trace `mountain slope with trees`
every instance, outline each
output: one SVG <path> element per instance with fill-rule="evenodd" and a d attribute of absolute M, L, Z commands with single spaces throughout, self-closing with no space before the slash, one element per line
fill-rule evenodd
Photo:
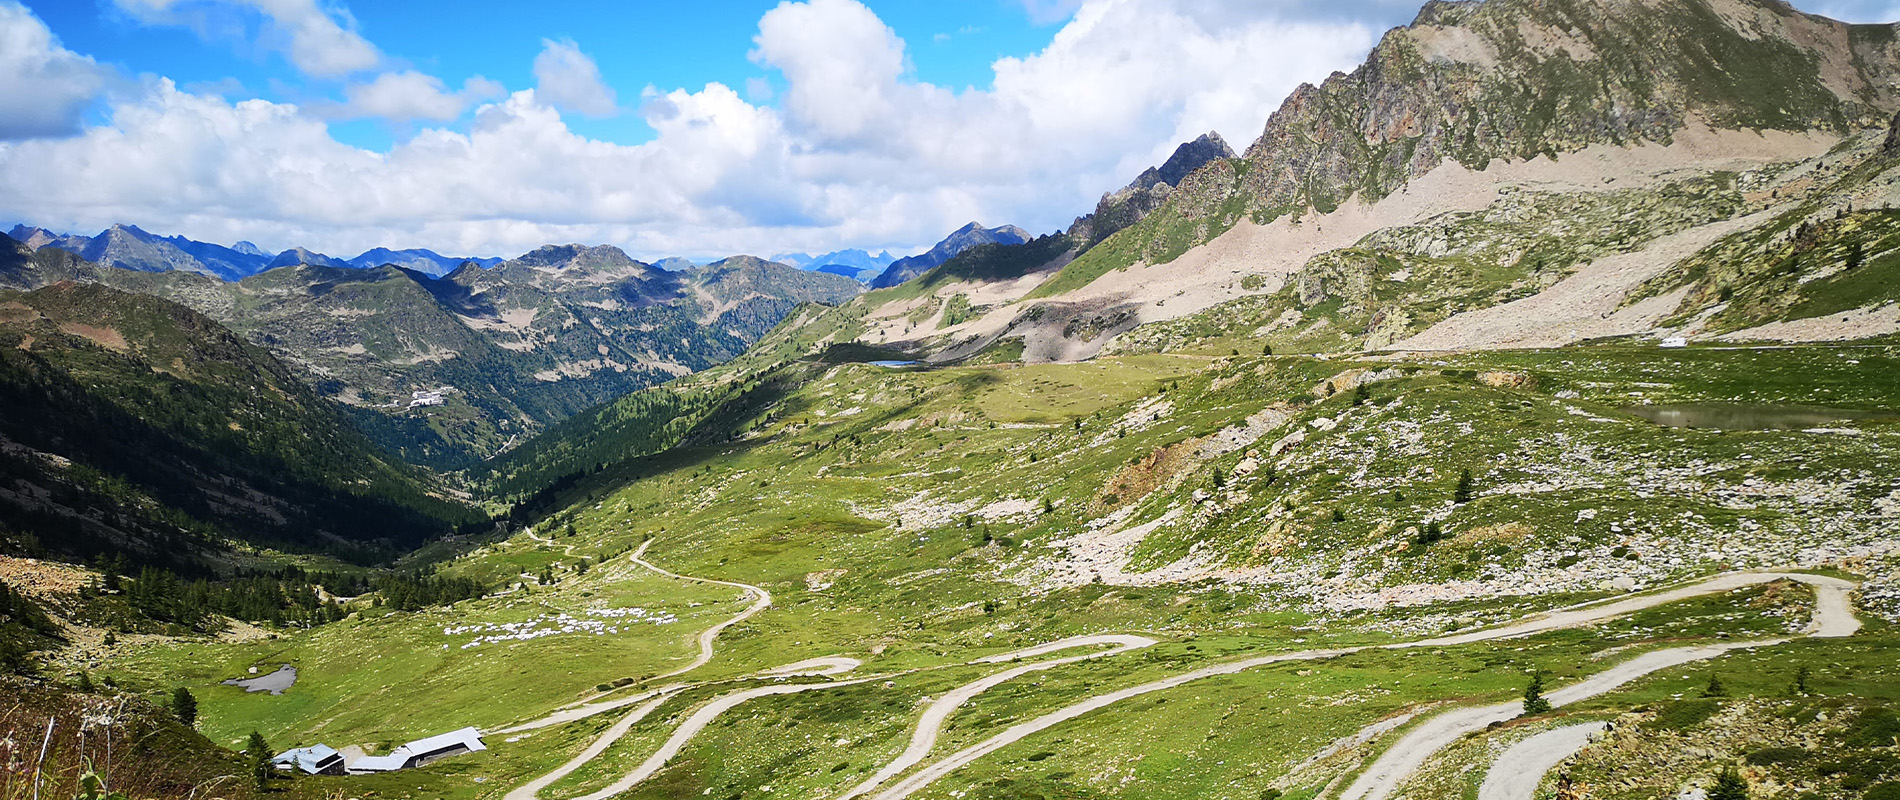
<path fill-rule="evenodd" d="M 7 479 L 0 493 L 15 544 L 87 560 L 118 552 L 137 561 L 197 570 L 222 561 L 234 541 L 369 562 L 390 557 L 479 519 L 474 510 L 444 497 L 423 472 L 389 458 L 356 431 L 336 406 L 318 396 L 272 356 L 196 312 L 169 302 L 92 284 L 60 283 L 30 292 L 0 293 L 0 386 L 7 412 L 0 419 Z"/>

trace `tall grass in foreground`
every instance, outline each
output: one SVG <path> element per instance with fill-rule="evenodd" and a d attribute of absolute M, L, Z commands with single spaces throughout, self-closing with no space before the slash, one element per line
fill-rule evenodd
<path fill-rule="evenodd" d="M 137 697 L 70 694 L 46 684 L 18 679 L 0 683 L 0 800 L 69 800 L 76 797 L 179 798 L 250 798 L 255 792 L 244 784 L 241 765 L 201 736 Z M 95 776 L 98 786 L 88 787 L 87 776 Z"/>

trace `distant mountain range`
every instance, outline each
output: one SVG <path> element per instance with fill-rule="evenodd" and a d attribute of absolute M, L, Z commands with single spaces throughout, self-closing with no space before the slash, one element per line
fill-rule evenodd
<path fill-rule="evenodd" d="M 874 255 L 862 249 L 847 249 L 814 256 L 803 253 L 784 253 L 773 256 L 772 260 L 803 269 L 840 275 L 868 283 L 898 258 L 887 250 Z"/>
<path fill-rule="evenodd" d="M 341 268 L 372 268 L 390 264 L 430 276 L 446 275 L 469 260 L 486 267 L 501 263 L 500 258 L 460 258 L 445 256 L 423 249 L 392 250 L 379 247 L 352 258 L 343 259 L 297 247 L 273 255 L 246 241 L 228 247 L 175 236 L 158 236 L 134 226 L 115 225 L 93 237 L 55 233 L 46 229 L 17 224 L 8 234 L 34 251 L 48 246 L 63 249 L 99 265 L 141 272 L 183 271 L 203 274 L 226 280 L 239 280 L 273 268 L 305 264 Z"/>
<path fill-rule="evenodd" d="M 232 281 L 189 270 L 137 270 L 94 263 L 62 247 L 0 241 L 0 289 L 32 290 L 65 281 L 98 284 L 181 303 L 271 351 L 323 396 L 351 408 L 363 430 L 410 462 L 452 468 L 505 448 L 509 442 L 605 400 L 728 360 L 744 351 L 801 302 L 837 304 L 864 290 L 857 281 L 743 256 L 673 273 L 632 259 L 614 246 L 550 245 L 486 269 L 472 261 L 439 278 L 398 266 L 359 268 L 334 260 L 311 264 L 318 254 L 291 250 L 298 262 Z M 445 387 L 455 387 L 435 404 L 416 405 L 417 394 Z M 129 238 L 117 228 L 105 235 L 115 242 Z"/>
<path fill-rule="evenodd" d="M 341 258 L 295 246 L 274 255 L 245 240 L 228 246 L 191 240 L 182 236 L 160 236 L 130 225 L 115 224 L 94 237 L 60 233 L 20 223 L 7 234 L 34 251 L 48 246 L 65 250 L 101 266 L 140 272 L 193 272 L 234 282 L 279 267 L 298 266 L 368 269 L 389 265 L 439 279 L 469 262 L 488 269 L 504 262 L 500 257 L 447 257 L 431 250 L 375 248 L 351 258 Z M 887 250 L 876 254 L 858 248 L 820 254 L 780 253 L 769 261 L 808 271 L 828 273 L 867 283 L 883 281 L 893 286 L 919 274 L 978 243 L 1022 243 L 1029 234 L 1011 225 L 988 230 L 972 222 L 925 253 L 901 259 Z M 703 265 L 681 256 L 656 260 L 651 266 L 673 272 L 692 270 Z M 902 264 L 898 273 L 889 273 L 892 264 Z"/>
<path fill-rule="evenodd" d="M 888 288 L 904 283 L 926 272 L 968 249 L 985 244 L 1015 245 L 1029 241 L 1031 236 L 1021 228 L 1011 225 L 986 229 L 978 222 L 971 222 L 954 232 L 927 252 L 894 261 L 869 284 L 874 288 Z"/>

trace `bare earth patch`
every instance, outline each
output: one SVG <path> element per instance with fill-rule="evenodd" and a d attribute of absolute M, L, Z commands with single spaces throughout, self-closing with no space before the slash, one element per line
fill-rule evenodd
<path fill-rule="evenodd" d="M 1900 333 L 1900 304 L 1890 303 L 1880 306 L 1870 307 L 1819 317 L 1772 323 L 1727 334 L 1717 338 L 1724 341 L 1767 341 L 1800 342 L 1848 341 Z"/>
<path fill-rule="evenodd" d="M 27 558 L 0 556 L 0 580 L 27 595 L 40 598 L 73 595 L 93 581 L 91 573 L 73 566 Z"/>

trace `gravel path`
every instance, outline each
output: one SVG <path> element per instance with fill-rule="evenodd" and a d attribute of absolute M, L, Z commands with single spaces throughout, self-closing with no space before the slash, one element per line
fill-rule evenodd
<path fill-rule="evenodd" d="M 1454 710 L 1429 719 L 1401 738 L 1339 795 L 1339 800 L 1384 800 L 1433 755 L 1458 739 L 1494 723 L 1518 717 L 1522 710 L 1521 701 Z M 1674 591 L 1554 614 L 1550 618 L 1561 619 L 1580 614 L 1611 612 L 1623 613 L 1700 594 L 1784 578 L 1815 586 L 1817 601 L 1814 620 L 1809 627 L 1809 636 L 1829 638 L 1849 636 L 1861 626 L 1848 603 L 1848 593 L 1855 584 L 1840 579 L 1794 573 L 1732 573 Z M 1601 695 L 1654 672 L 1688 663 L 1711 659 L 1733 650 L 1771 646 L 1789 641 L 1785 639 L 1730 643 L 1668 649 L 1647 653 L 1573 684 L 1554 690 L 1546 695 L 1553 708 Z"/>
<path fill-rule="evenodd" d="M 1545 774 L 1589 743 L 1591 737 L 1607 728 L 1607 723 L 1599 721 L 1560 728 L 1537 734 L 1514 745 L 1494 762 L 1479 790 L 1478 800 L 1532 800 Z"/>
<path fill-rule="evenodd" d="M 1109 645 L 1113 647 L 1096 652 L 1017 667 L 960 687 L 926 709 L 910 748 L 873 781 L 853 791 L 852 796 L 874 788 L 877 782 L 922 760 L 935 741 L 943 721 L 957 706 L 994 685 L 1026 673 L 1083 660 L 1102 657 L 1154 645 L 1154 639 L 1129 635 L 1100 635 L 1068 639 L 976 660 L 970 663 L 1000 663 L 1074 648 Z M 676 728 L 659 750 L 610 786 L 572 800 L 601 800 L 629 790 L 659 771 L 693 738 L 725 712 L 755 698 L 854 685 L 889 677 L 874 676 L 839 682 L 777 685 L 738 691 L 720 697 L 698 709 Z M 600 755 L 661 704 L 689 686 L 676 684 L 612 702 L 614 708 L 647 701 L 595 740 L 588 748 L 558 769 L 508 793 L 503 800 L 537 800 L 537 793 Z M 758 673 L 757 678 L 836 675 L 860 667 L 859 660 L 842 657 L 821 657 L 789 664 Z M 607 709 L 599 709 L 579 716 L 562 712 L 509 731 L 541 727 L 581 718 Z"/>
<path fill-rule="evenodd" d="M 684 667 L 656 677 L 652 680 L 662 680 L 692 671 L 710 662 L 714 654 L 714 642 L 724 629 L 750 618 L 771 605 L 772 597 L 765 589 L 747 584 L 681 575 L 664 569 L 644 560 L 643 556 L 653 540 L 649 539 L 630 557 L 633 562 L 660 574 L 680 580 L 733 587 L 743 590 L 756 598 L 752 605 L 738 614 L 702 632 L 699 637 L 700 654 L 692 663 Z"/>
<path fill-rule="evenodd" d="M 1458 709 L 1435 716 L 1414 728 L 1387 750 L 1339 796 L 1339 800 L 1383 800 L 1410 778 L 1415 771 L 1441 749 L 1467 735 L 1484 729 L 1491 724 L 1517 718 L 1522 712 L 1521 700 L 1492 705 Z M 1732 650 L 1768 646 L 1788 641 L 1787 639 L 1677 648 L 1652 652 L 1619 664 L 1577 683 L 1549 692 L 1546 697 L 1554 708 L 1606 693 L 1654 672 L 1680 665 L 1714 658 Z"/>
<path fill-rule="evenodd" d="M 759 697 L 788 694 L 860 684 L 877 679 L 868 677 L 847 681 L 771 686 L 731 693 L 703 706 L 678 727 L 657 752 L 632 771 L 605 788 L 573 800 L 605 800 L 628 790 L 657 772 L 681 750 L 684 745 L 727 710 Z M 511 800 L 534 800 L 531 795 Z"/>
<path fill-rule="evenodd" d="M 1797 573 L 1751 572 L 1726 574 L 1670 591 L 1559 610 L 1506 626 L 1380 647 L 1390 649 L 1458 644 L 1519 637 L 1550 630 L 1584 625 L 1681 600 L 1782 579 L 1814 585 L 1818 604 L 1808 635 L 1822 637 L 1849 636 L 1860 628 L 1847 599 L 1853 582 Z M 1272 663 L 1321 659 L 1372 648 L 1347 648 L 1276 654 L 1217 665 L 1087 699 L 1011 727 L 989 739 L 945 757 L 876 794 L 874 800 L 900 800 L 981 757 L 1047 728 L 1125 700 L 1209 677 L 1236 673 Z M 1003 663 L 1079 647 L 1110 645 L 1105 650 L 1014 667 L 959 687 L 927 706 L 904 753 L 869 779 L 850 790 L 840 800 L 860 797 L 920 762 L 935 745 L 944 723 L 954 710 L 982 692 L 1027 673 L 1150 646 L 1155 640 L 1130 634 L 1072 638 L 976 660 L 970 663 Z M 1427 720 L 1402 738 L 1340 795 L 1340 800 L 1383 800 L 1438 750 L 1465 734 L 1519 714 L 1519 702 L 1449 711 Z M 574 800 L 603 800 L 626 791 L 661 770 L 694 737 L 721 714 L 752 699 L 864 683 L 879 678 L 867 677 L 847 681 L 767 686 L 730 693 L 699 708 L 679 726 L 655 754 L 607 788 Z M 595 758 L 686 685 L 672 685 L 630 697 L 573 707 L 505 732 L 545 727 L 644 702 L 562 767 L 509 793 L 503 800 L 535 800 L 539 791 Z M 1787 639 L 1674 648 L 1644 654 L 1546 695 L 1554 707 L 1600 695 L 1658 670 L 1718 656 L 1735 649 L 1771 646 Z M 770 595 L 754 586 L 675 575 L 643 561 L 644 546 L 633 555 L 637 563 L 672 577 L 744 588 L 760 595 L 753 607 L 701 634 L 702 656 L 689 670 L 709 661 L 718 632 L 770 606 Z M 854 658 L 830 657 L 806 660 L 759 673 L 759 677 L 841 674 L 861 665 Z M 1520 758 L 1543 758 L 1558 750 L 1561 741 L 1541 744 Z M 1527 766 L 1506 766 L 1512 772 L 1530 771 Z M 1560 762 L 1574 747 L 1551 762 Z"/>
<path fill-rule="evenodd" d="M 555 770 L 514 789 L 504 796 L 504 800 L 536 800 L 540 790 L 563 778 L 599 755 L 628 732 L 632 726 L 650 714 L 673 695 L 670 691 L 664 694 L 650 693 L 631 699 L 635 701 L 651 698 L 647 703 L 634 711 L 605 731 L 577 756 Z"/>
<path fill-rule="evenodd" d="M 921 762 L 935 746 L 944 722 L 961 705 L 991 688 L 1029 673 L 1151 646 L 1157 642 L 1147 637 L 1126 635 L 1074 637 L 1010 653 L 978 659 L 974 663 L 1001 663 L 1075 648 L 1114 645 L 1110 648 L 1085 654 L 1023 665 L 999 672 L 959 687 L 930 703 L 921 716 L 907 749 L 894 760 L 871 777 L 841 796 L 840 800 L 848 800 L 868 793 L 884 782 Z"/>
<path fill-rule="evenodd" d="M 1419 641 L 1382 646 L 1391 649 L 1449 645 L 1520 637 L 1550 630 L 1580 626 L 1685 599 L 1786 578 L 1817 587 L 1817 615 L 1810 636 L 1845 636 L 1859 628 L 1846 601 L 1854 583 L 1838 579 L 1797 573 L 1746 572 L 1729 573 L 1670 591 L 1559 610 L 1510 625 Z M 1030 735 L 1122 701 L 1213 676 L 1232 674 L 1274 663 L 1327 658 L 1370 648 L 1289 652 L 1222 664 L 1093 697 L 1013 726 L 992 737 L 939 760 L 876 795 L 875 800 L 901 800 L 962 767 Z M 1367 770 L 1341 798 L 1381 799 L 1429 756 L 1467 730 L 1482 728 L 1494 719 L 1515 717 L 1519 704 L 1510 704 L 1452 711 L 1427 721 Z M 1576 684 L 1548 693 L 1553 706 L 1600 694 L 1656 670 L 1715 656 L 1739 647 L 1765 646 L 1773 641 L 1674 649 L 1646 654 Z M 1419 737 L 1427 729 L 1438 732 Z"/>
<path fill-rule="evenodd" d="M 555 770 L 508 793 L 503 800 L 536 800 L 540 790 L 554 783 L 600 755 L 639 722 L 673 696 L 696 684 L 674 684 L 622 698 L 569 705 L 531 722 L 495 731 L 499 734 L 515 733 L 568 723 L 635 704 L 644 703 L 607 730 L 577 756 Z M 779 685 L 731 693 L 703 707 L 677 729 L 660 751 L 612 786 L 576 800 L 601 800 L 624 791 L 663 767 L 681 747 L 721 713 L 752 698 L 864 683 L 872 677 L 850 681 L 812 684 Z M 649 540 L 631 555 L 632 562 L 663 575 L 680 580 L 736 587 L 756 596 L 755 602 L 740 613 L 717 624 L 698 635 L 700 654 L 690 665 L 653 679 L 676 677 L 708 663 L 713 656 L 715 640 L 723 630 L 753 616 L 771 605 L 771 594 L 759 586 L 681 575 L 650 564 L 642 557 L 653 541 Z M 777 678 L 836 675 L 858 668 L 861 660 L 835 656 L 814 658 L 763 671 L 756 678 Z M 544 541 L 529 532 L 529 537 Z"/>
<path fill-rule="evenodd" d="M 681 575 L 660 568 L 644 560 L 643 556 L 652 541 L 648 540 L 630 557 L 633 562 L 660 574 L 680 580 L 729 586 L 742 589 L 757 597 L 753 604 L 738 614 L 713 626 L 698 636 L 700 653 L 692 663 L 685 667 L 650 679 L 656 681 L 678 676 L 709 663 L 714 653 L 714 642 L 723 630 L 762 611 L 771 604 L 771 596 L 765 589 L 750 585 Z M 564 706 L 539 719 L 490 732 L 496 734 L 510 734 L 568 723 L 640 703 L 661 692 L 671 693 L 683 689 L 685 685 L 675 685 L 612 700 L 581 701 Z M 828 675 L 848 671 L 860 664 L 856 659 L 829 657 L 779 667 L 770 673 L 782 676 L 797 674 Z M 529 531 L 527 535 L 539 541 L 548 541 Z"/>
<path fill-rule="evenodd" d="M 568 557 L 575 557 L 574 551 L 577 545 L 569 544 L 561 544 L 554 541 L 553 539 L 541 536 L 531 529 L 527 529 L 525 533 L 531 539 L 538 542 L 549 544 L 564 548 L 564 555 Z M 587 555 L 582 555 L 578 558 L 589 559 L 593 559 L 595 556 Z"/>

